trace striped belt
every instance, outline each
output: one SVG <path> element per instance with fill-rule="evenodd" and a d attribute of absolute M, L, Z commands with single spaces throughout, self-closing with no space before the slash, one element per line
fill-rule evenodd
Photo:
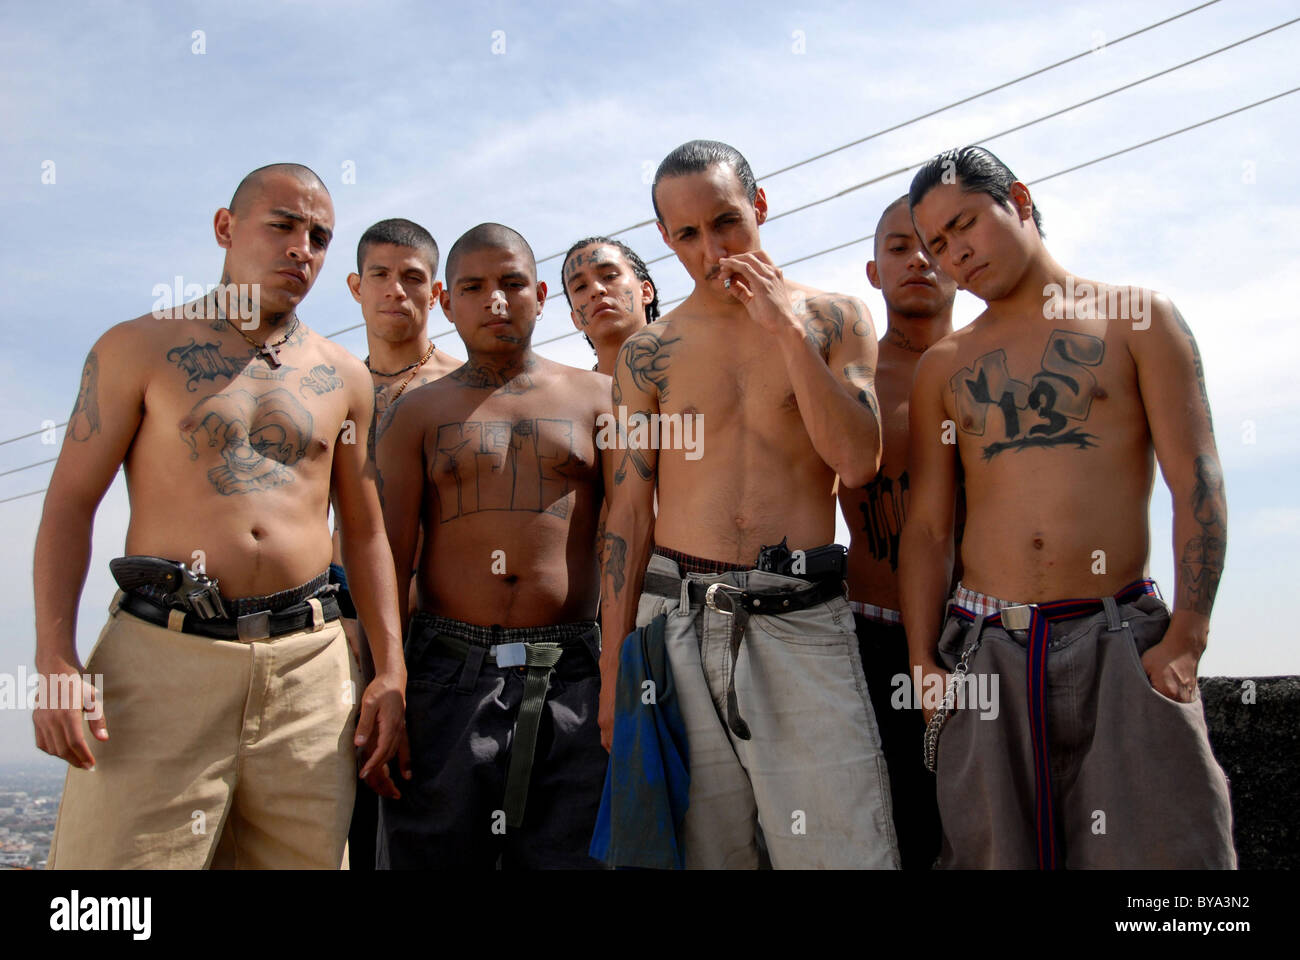
<path fill-rule="evenodd" d="M 1034 760 L 1035 794 L 1035 824 L 1037 839 L 1037 858 L 1040 869 L 1058 869 L 1061 857 L 1060 840 L 1054 818 L 1046 708 L 1046 667 L 1051 623 L 1091 615 L 1106 608 L 1107 600 L 1089 598 L 1057 601 L 1037 604 L 1013 604 L 993 613 L 976 612 L 953 603 L 949 609 L 950 613 L 973 624 L 967 635 L 971 640 L 978 639 L 986 625 L 999 626 L 1006 630 L 1028 630 L 1026 682 L 1028 709 Z M 1144 595 L 1156 595 L 1156 586 L 1154 580 L 1144 579 L 1130 584 L 1114 595 L 1113 603 L 1130 603 Z"/>
<path fill-rule="evenodd" d="M 852 611 L 870 620 L 888 624 L 898 625 L 902 623 L 901 613 L 895 610 L 860 601 L 850 600 L 849 605 Z"/>

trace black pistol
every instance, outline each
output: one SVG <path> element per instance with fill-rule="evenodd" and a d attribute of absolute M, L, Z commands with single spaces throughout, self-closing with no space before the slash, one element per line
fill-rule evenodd
<path fill-rule="evenodd" d="M 110 560 L 110 570 L 119 587 L 126 592 L 145 586 L 150 586 L 168 595 L 171 601 L 178 602 L 203 619 L 226 618 L 227 614 L 220 595 L 217 580 L 188 569 L 185 564 L 150 556 L 128 556 Z"/>

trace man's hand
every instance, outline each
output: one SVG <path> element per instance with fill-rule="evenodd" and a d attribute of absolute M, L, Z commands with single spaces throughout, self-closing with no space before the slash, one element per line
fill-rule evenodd
<path fill-rule="evenodd" d="M 802 335 L 802 328 L 796 318 L 782 273 L 764 251 L 758 250 L 720 259 L 719 267 L 733 297 L 745 307 L 750 317 L 766 330 L 774 334 L 795 331 Z"/>
<path fill-rule="evenodd" d="M 40 691 L 33 717 L 38 748 L 79 768 L 93 770 L 96 763 L 84 736 L 82 713 L 87 714 L 90 729 L 96 740 L 105 741 L 109 737 L 104 717 L 100 691 L 82 679 L 81 665 L 61 660 L 52 664 L 48 670 L 41 670 L 44 690 Z"/>
<path fill-rule="evenodd" d="M 384 792 L 375 784 L 387 781 L 389 787 L 393 784 L 386 771 L 387 762 L 402 748 L 399 762 L 402 778 L 410 780 L 409 752 L 406 748 L 405 727 L 405 673 L 404 668 L 380 674 L 365 688 L 354 743 L 361 751 L 363 765 L 359 776 L 379 792 Z M 371 775 L 383 770 L 383 775 L 372 781 Z"/>
<path fill-rule="evenodd" d="M 1194 702 L 1198 696 L 1197 673 L 1199 661 L 1206 644 L 1204 629 L 1191 623 L 1177 611 L 1174 615 L 1162 640 L 1147 650 L 1141 657 L 1141 662 L 1153 689 L 1170 699 L 1181 702 Z"/>
<path fill-rule="evenodd" d="M 926 691 L 937 689 L 946 693 L 951 674 L 936 661 L 928 661 L 921 664 L 921 687 L 913 693 L 920 702 L 923 721 L 928 724 L 932 717 L 937 712 L 938 704 L 933 707 L 927 707 Z M 913 665 L 913 678 L 915 675 L 915 665 Z"/>

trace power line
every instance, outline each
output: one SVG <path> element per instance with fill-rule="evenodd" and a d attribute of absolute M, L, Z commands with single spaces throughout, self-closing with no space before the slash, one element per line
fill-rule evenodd
<path fill-rule="evenodd" d="M 0 472 L 0 476 L 4 476 L 23 471 L 38 466 L 54 462 L 58 457 L 52 457 L 45 460 L 40 461 L 20 467 L 14 468 Z"/>
<path fill-rule="evenodd" d="M 1010 87 L 1025 80 L 1040 75 L 1157 28 L 1215 4 L 1220 0 L 1210 0 L 1182 12 L 1084 51 L 914 117 L 839 146 L 791 164 L 757 178 L 763 182 L 781 174 L 932 117 L 990 94 Z M 654 223 L 653 217 L 617 230 L 606 235 L 614 237 Z M 562 252 L 543 257 L 538 263 L 549 261 L 564 256 Z"/>
<path fill-rule="evenodd" d="M 1 441 L 0 446 L 15 442 L 19 440 L 28 438 L 45 433 L 48 428 L 44 428 Z M 67 421 L 54 425 L 54 429 L 59 429 L 67 426 Z"/>
<path fill-rule="evenodd" d="M 1300 85 L 1254 102 L 1130 146 L 1057 171 L 1051 174 L 1028 181 L 1027 184 L 1040 184 L 1055 178 L 1096 164 L 1219 121 L 1300 91 Z M 777 264 L 782 268 L 809 260 L 872 239 L 873 233 Z M 539 347 L 578 335 L 575 330 L 540 342 L 532 346 Z M 0 500 L 3 503 L 44 492 L 46 488 Z M 664 302 L 662 306 L 670 306 L 687 298 L 684 295 Z M 41 464 L 36 463 L 7 471 L 0 476 L 26 469 Z M 445 331 L 429 339 L 450 335 L 451 331 Z M 23 436 L 28 437 L 44 432 L 39 430 Z M 15 436 L 14 440 L 24 438 Z"/>

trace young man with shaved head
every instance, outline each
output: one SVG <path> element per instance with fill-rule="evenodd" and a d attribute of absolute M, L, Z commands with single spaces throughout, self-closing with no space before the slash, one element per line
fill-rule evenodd
<path fill-rule="evenodd" d="M 682 828 L 686 867 L 751 868 L 758 866 L 760 833 L 774 867 L 897 867 L 898 861 L 886 772 L 844 588 L 844 549 L 835 545 L 835 479 L 858 488 L 874 477 L 880 460 L 880 426 L 874 387 L 877 347 L 871 317 L 862 301 L 787 281 L 760 246 L 758 229 L 767 217 L 767 200 L 739 151 L 715 141 L 692 141 L 674 150 L 660 165 L 651 191 L 660 233 L 695 283 L 685 303 L 623 344 L 612 385 L 614 405 L 661 424 L 657 443 L 627 438 L 645 469 L 620 472 L 609 495 L 602 602 L 604 636 L 601 725 L 606 744 L 611 742 L 620 644 L 632 629 L 664 616 L 667 655 L 689 743 L 689 802 Z M 664 441 L 662 423 L 703 421 L 703 447 Z"/>
<path fill-rule="evenodd" d="M 657 289 L 643 260 L 622 241 L 598 236 L 577 241 L 566 253 L 562 267 L 562 280 L 574 325 L 597 354 L 596 372 L 612 376 L 619 349 L 632 334 L 658 319 L 659 309 Z"/>
<path fill-rule="evenodd" d="M 357 246 L 357 272 L 347 275 L 348 289 L 363 311 L 368 351 L 365 361 L 374 386 L 375 415 L 368 441 L 372 459 L 374 431 L 394 403 L 411 391 L 457 368 L 461 362 L 435 347 L 428 334 L 428 313 L 438 301 L 442 286 L 436 279 L 440 254 L 434 238 L 425 228 L 407 219 L 393 218 L 374 223 L 362 235 Z M 378 805 L 374 791 L 358 784 L 349 843 L 351 869 L 369 870 L 374 868 Z M 366 678 L 373 673 L 351 599 L 338 531 L 336 514 L 334 553 L 330 568 L 331 582 L 337 584 L 344 628 Z M 380 783 L 379 788 L 394 796 L 398 792 L 395 783 Z"/>
<path fill-rule="evenodd" d="M 80 686 L 74 626 L 95 509 L 122 464 L 132 505 L 124 562 L 112 564 L 121 589 L 84 672 L 103 676 L 103 690 L 78 689 L 77 703 L 47 701 L 34 714 L 38 747 L 70 762 L 49 862 L 57 868 L 191 867 L 338 867 L 343 860 L 356 771 L 354 743 L 363 747 L 364 776 L 382 769 L 396 749 L 402 728 L 405 686 L 392 564 L 365 444 L 375 401 L 364 366 L 346 351 L 308 329 L 296 312 L 322 268 L 335 217 L 328 191 L 312 171 L 295 164 L 276 164 L 250 173 L 213 221 L 217 242 L 226 252 L 221 285 L 203 300 L 114 326 L 93 347 L 46 502 L 36 546 L 37 666 L 49 678 Z M 326 577 L 331 550 L 326 515 L 331 495 L 339 506 L 344 546 L 353 562 L 357 604 L 371 642 L 378 675 L 365 689 L 357 722 L 357 677 Z"/>
<path fill-rule="evenodd" d="M 462 235 L 448 254 L 442 307 L 466 345 L 469 360 L 457 370 L 403 398 L 380 430 L 376 448 L 385 520 L 398 572 L 416 569 L 417 606 L 411 618 L 405 653 L 411 679 L 408 717 L 412 776 L 397 798 L 382 798 L 379 866 L 397 868 L 587 868 L 598 865 L 587 856 L 607 764 L 596 723 L 599 677 L 597 526 L 603 500 L 602 458 L 597 448 L 597 418 L 609 410 L 610 378 L 547 361 L 531 351 L 531 336 L 546 296 L 531 249 L 518 232 L 498 224 L 483 224 Z M 423 525 L 424 539 L 416 556 L 417 531 Z"/>
<path fill-rule="evenodd" d="M 909 197 L 915 227 L 936 265 L 987 305 L 975 322 L 930 347 L 919 363 L 911 400 L 911 496 L 901 555 L 902 607 L 912 663 L 937 686 L 950 668 L 967 680 L 938 711 L 928 704 L 927 752 L 936 769 L 944 838 L 941 866 L 1017 868 L 1227 868 L 1235 865 L 1227 782 L 1210 749 L 1195 677 L 1225 556 L 1226 504 L 1199 350 L 1187 323 L 1165 295 L 1079 279 L 1056 262 L 1043 243 L 1039 213 L 1027 187 L 991 152 L 971 145 L 935 156 L 915 175 Z M 1172 616 L 1148 577 L 1149 509 L 1156 460 L 1172 493 L 1176 575 Z M 953 502 L 961 463 L 967 506 L 961 578 L 944 617 L 953 559 Z"/>
<path fill-rule="evenodd" d="M 873 259 L 865 266 L 871 285 L 881 291 L 886 307 L 887 328 L 879 344 L 876 385 L 882 421 L 883 449 L 880 473 L 863 487 L 839 486 L 839 498 L 851 536 L 848 561 L 848 588 L 864 670 L 889 770 L 894 818 L 903 869 L 930 868 L 939 852 L 940 835 L 933 776 L 925 768 L 918 748 L 925 726 L 911 696 L 899 697 L 910 690 L 908 648 L 899 610 L 898 555 L 909 492 L 908 455 L 908 400 L 917 364 L 925 350 L 951 332 L 956 284 L 936 267 L 916 236 L 906 194 L 892 202 L 881 215 L 875 231 Z"/>

